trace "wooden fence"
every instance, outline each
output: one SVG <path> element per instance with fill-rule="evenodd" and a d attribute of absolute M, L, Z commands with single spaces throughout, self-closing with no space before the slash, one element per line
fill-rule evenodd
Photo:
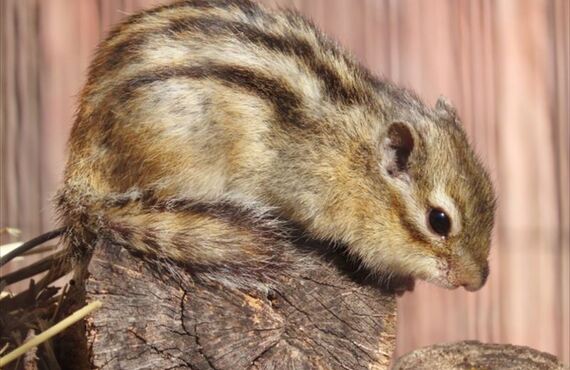
<path fill-rule="evenodd" d="M 476 294 L 444 290 L 423 284 L 400 300 L 398 353 L 433 343 L 467 339 L 528 345 L 557 355 L 570 363 L 569 126 L 569 1 L 562 0 L 266 0 L 270 4 L 297 8 L 334 36 L 372 70 L 418 91 L 432 105 L 440 94 L 450 97 L 456 104 L 472 141 L 491 170 L 499 192 L 499 212 L 491 259 L 491 276 L 485 288 Z M 24 239 L 54 227 L 55 219 L 50 199 L 61 180 L 67 136 L 72 123 L 76 96 L 85 78 L 85 72 L 96 45 L 112 25 L 128 14 L 158 2 L 148 0 L 1 0 L 1 65 L 2 90 L 0 225 L 22 228 Z"/>

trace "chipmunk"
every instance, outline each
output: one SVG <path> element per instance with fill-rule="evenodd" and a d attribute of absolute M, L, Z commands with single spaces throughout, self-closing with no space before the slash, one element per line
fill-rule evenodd
<path fill-rule="evenodd" d="M 431 109 L 413 93 L 374 76 L 304 18 L 290 11 L 270 11 L 250 0 L 183 0 L 130 16 L 102 42 L 92 63 L 71 134 L 64 184 L 57 196 L 57 205 L 71 249 L 81 249 L 103 238 L 145 254 L 153 254 L 180 263 L 207 269 L 215 266 L 234 272 L 269 263 L 280 253 L 279 243 L 288 243 L 283 224 L 292 223 L 306 236 L 346 247 L 347 254 L 369 272 L 422 279 L 446 288 L 464 287 L 471 291 L 481 288 L 487 278 L 490 241 L 494 220 L 495 198 L 490 177 L 469 144 L 454 107 L 443 97 Z"/>

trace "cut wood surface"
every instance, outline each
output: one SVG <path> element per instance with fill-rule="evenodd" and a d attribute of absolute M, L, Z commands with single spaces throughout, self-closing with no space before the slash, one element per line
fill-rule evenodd
<path fill-rule="evenodd" d="M 555 356 L 528 347 L 505 344 L 489 344 L 476 341 L 463 341 L 457 343 L 427 347 L 413 351 L 401 357 L 396 363 L 392 370 L 464 369 L 475 370 L 499 369 L 504 370 L 508 369 L 519 370 L 569 370 L 569 366 L 564 366 Z"/>
<path fill-rule="evenodd" d="M 383 369 L 388 367 L 395 345 L 396 303 L 393 295 L 355 281 L 329 262 L 320 261 L 318 256 L 310 256 L 303 263 L 314 267 L 298 273 L 280 272 L 269 290 L 241 290 L 214 282 L 205 282 L 195 279 L 181 268 L 171 267 L 167 273 L 159 273 L 155 266 L 114 245 L 101 245 L 95 251 L 88 268 L 89 276 L 85 283 L 87 301 L 101 300 L 104 304 L 88 321 L 86 333 L 91 351 L 90 360 L 92 368 L 117 369 L 158 369 L 175 368 L 208 369 Z"/>

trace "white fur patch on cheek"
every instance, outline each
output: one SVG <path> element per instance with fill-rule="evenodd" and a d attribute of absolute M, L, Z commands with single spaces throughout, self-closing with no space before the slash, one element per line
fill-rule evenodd
<path fill-rule="evenodd" d="M 410 216 L 410 220 L 413 221 L 415 228 L 423 234 L 432 239 L 436 239 L 433 234 L 430 230 L 427 224 L 426 216 L 428 211 L 424 206 L 419 204 L 412 195 L 414 193 L 408 190 L 407 192 L 402 192 L 402 195 L 405 201 L 407 212 Z"/>
<path fill-rule="evenodd" d="M 418 255 L 413 262 L 414 271 L 414 277 L 424 280 L 429 281 L 440 278 L 442 274 L 442 270 L 441 261 L 435 258 L 427 256 Z"/>
<path fill-rule="evenodd" d="M 443 260 L 436 260 L 436 267 L 432 270 L 432 274 L 424 280 L 428 282 L 434 284 L 443 288 L 450 289 L 457 288 L 450 280 L 450 273 L 451 273 L 449 264 Z"/>

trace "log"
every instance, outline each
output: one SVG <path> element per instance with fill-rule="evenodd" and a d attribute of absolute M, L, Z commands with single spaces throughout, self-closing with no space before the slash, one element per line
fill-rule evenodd
<path fill-rule="evenodd" d="M 170 266 L 166 269 L 157 268 L 156 264 L 132 254 L 120 246 L 103 244 L 96 247 L 88 267 L 84 285 L 86 301 L 101 300 L 104 304 L 87 322 L 84 333 L 89 351 L 88 367 L 96 369 L 164 369 L 180 368 L 197 369 L 384 369 L 388 367 L 395 347 L 396 315 L 396 303 L 394 295 L 349 273 L 336 262 L 316 254 L 305 255 L 300 263 L 312 267 L 295 272 L 286 269 L 277 273 L 269 289 L 244 289 L 227 282 L 198 278 L 184 267 Z M 79 362 L 65 367 L 81 368 Z"/>
<path fill-rule="evenodd" d="M 527 347 L 507 344 L 498 344 L 482 343 L 478 341 L 464 341 L 455 343 L 431 346 L 415 350 L 399 358 L 392 370 L 471 369 L 496 369 L 531 370 L 541 369 L 546 370 L 570 370 L 570 367 L 564 365 L 553 355 Z"/>

